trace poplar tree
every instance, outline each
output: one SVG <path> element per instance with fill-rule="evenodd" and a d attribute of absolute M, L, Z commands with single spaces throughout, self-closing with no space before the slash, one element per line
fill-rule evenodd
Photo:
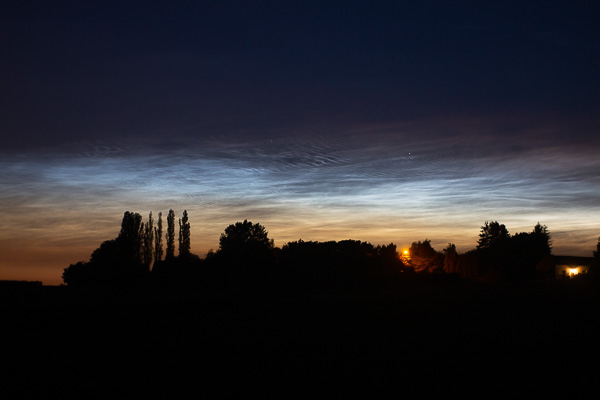
<path fill-rule="evenodd" d="M 168 213 L 167 220 L 166 246 L 166 259 L 173 259 L 175 255 L 175 246 L 174 242 L 175 238 L 175 213 L 171 208 Z"/>
<path fill-rule="evenodd" d="M 118 246 L 123 253 L 124 259 L 130 260 L 136 262 L 141 263 L 143 259 L 142 253 L 143 245 L 143 235 L 144 233 L 142 221 L 142 216 L 138 213 L 126 211 L 124 214 L 121 227 L 121 230 L 116 240 L 118 242 Z"/>
<path fill-rule="evenodd" d="M 154 251 L 154 239 L 153 216 L 151 211 L 149 214 L 148 222 L 144 226 L 144 235 L 143 242 L 144 240 L 143 253 L 143 262 L 145 266 L 149 268 L 152 263 L 153 259 Z"/>
<path fill-rule="evenodd" d="M 162 239 L 163 231 L 162 216 L 162 212 L 158 212 L 158 217 L 157 226 L 154 230 L 155 241 L 154 262 L 161 261 L 163 256 L 163 248 Z"/>
<path fill-rule="evenodd" d="M 184 210 L 182 218 L 179 219 L 179 257 L 186 257 L 190 255 L 190 249 L 191 245 L 190 236 L 190 225 L 187 210 Z"/>

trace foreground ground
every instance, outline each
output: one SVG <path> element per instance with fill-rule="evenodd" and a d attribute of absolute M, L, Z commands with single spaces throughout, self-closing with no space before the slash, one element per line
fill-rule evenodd
<path fill-rule="evenodd" d="M 419 397 L 451 393 L 489 395 L 529 394 L 536 395 L 567 389 L 571 395 L 597 388 L 599 344 L 598 336 L 600 293 L 591 282 L 545 282 L 522 284 L 484 284 L 452 280 L 413 279 L 382 287 L 359 290 L 293 294 L 280 291 L 271 293 L 186 291 L 142 290 L 133 295 L 75 292 L 65 287 L 42 287 L 3 292 L 1 299 L 3 347 L 7 350 L 3 362 L 3 391 L 11 398 L 75 397 L 79 398 L 186 397 L 238 397 L 274 395 L 281 398 L 321 394 L 421 393 Z"/>

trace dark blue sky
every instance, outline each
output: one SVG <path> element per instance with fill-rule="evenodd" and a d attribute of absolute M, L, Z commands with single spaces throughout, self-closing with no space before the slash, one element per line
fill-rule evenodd
<path fill-rule="evenodd" d="M 0 231 L 0 279 L 33 279 L 59 284 L 63 267 L 86 258 L 102 241 L 116 237 L 123 212 L 189 211 L 192 228 L 192 251 L 202 256 L 218 246 L 218 236 L 228 224 L 246 219 L 263 224 L 278 247 L 291 240 L 363 240 L 378 244 L 396 243 L 400 249 L 427 237 L 438 251 L 452 241 L 461 252 L 474 248 L 480 228 L 486 220 L 499 220 L 513 233 L 531 230 L 537 222 L 547 225 L 553 237 L 555 254 L 590 255 L 600 235 L 600 50 L 599 7 L 593 1 L 468 1 L 360 2 L 351 1 L 145 2 L 19 2 L 2 6 L 0 18 L 0 219 L 6 228 Z"/>
<path fill-rule="evenodd" d="M 596 2 L 509 2 L 441 2 L 263 1 L 236 2 L 216 1 L 210 2 L 40 2 L 8 5 L 1 14 L 0 74 L 2 91 L 0 121 L 6 146 L 18 147 L 51 142 L 169 131 L 201 136 L 203 128 L 224 131 L 278 128 L 307 124 L 393 122 L 443 118 L 459 113 L 463 118 L 504 116 L 524 124 L 580 125 L 577 136 L 594 135 L 600 103 L 599 78 L 600 31 L 596 25 L 600 15 Z"/>

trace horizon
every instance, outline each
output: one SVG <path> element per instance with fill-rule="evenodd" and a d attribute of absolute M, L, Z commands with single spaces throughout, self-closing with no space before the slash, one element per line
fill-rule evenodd
<path fill-rule="evenodd" d="M 88 261 L 92 251 L 100 246 L 101 242 L 113 239 L 117 236 L 120 229 L 120 224 L 114 231 L 115 233 L 112 237 L 103 239 L 95 245 L 93 245 L 87 256 L 80 259 L 70 261 L 67 265 L 57 264 L 55 268 L 49 268 L 52 264 L 46 264 L 42 266 L 42 270 L 47 273 L 58 272 L 58 275 L 49 275 L 44 279 L 41 273 L 36 277 L 32 277 L 28 275 L 2 276 L 0 280 L 9 281 L 37 281 L 41 282 L 45 285 L 59 285 L 63 283 L 61 276 L 64 268 L 79 261 Z M 350 240 L 357 240 L 373 244 L 375 246 L 379 245 L 396 244 L 399 257 L 404 250 L 409 248 L 412 243 L 423 240 L 430 240 L 434 249 L 440 253 L 446 245 L 453 242 L 446 242 L 433 240 L 429 237 L 418 239 L 405 243 L 398 243 L 393 241 L 383 242 L 374 242 L 371 240 L 366 240 L 356 237 L 349 237 L 329 238 L 321 236 L 315 239 L 299 238 L 283 241 L 279 241 L 273 236 L 265 225 L 261 223 L 268 230 L 270 239 L 274 239 L 274 245 L 280 248 L 290 242 L 299 240 L 320 242 Z M 197 254 L 201 258 L 205 258 L 208 251 L 218 249 L 218 237 L 224 230 L 226 226 L 224 226 L 220 233 L 216 235 L 215 246 L 194 246 L 194 240 L 191 241 L 191 254 Z M 578 254 L 556 253 L 554 241 L 552 238 L 552 242 L 553 255 L 560 256 L 576 256 L 591 257 L 594 249 L 590 249 L 588 254 Z M 475 236 L 473 245 L 469 247 L 463 248 L 457 247 L 458 253 L 464 253 L 476 248 L 477 243 L 477 239 L 481 230 L 478 230 Z M 511 236 L 517 233 L 524 232 L 532 232 L 533 226 L 531 229 L 519 231 L 513 230 L 509 232 Z M 141 214 L 143 218 L 141 222 L 146 222 L 149 216 Z M 163 212 L 163 223 L 166 223 L 166 216 L 167 212 Z M 158 213 L 153 213 L 153 217 L 156 224 Z M 181 213 L 175 212 L 176 219 L 180 218 Z M 197 249 L 201 249 L 201 253 L 197 253 Z M 192 238 L 194 237 L 192 223 Z M 261 222 L 249 221 L 259 223 Z"/>
<path fill-rule="evenodd" d="M 192 227 L 192 252 L 203 257 L 209 249 L 217 249 L 219 236 L 228 225 L 246 219 L 265 226 L 277 246 L 299 239 L 317 241 L 353 239 L 382 245 L 392 242 L 401 248 L 427 238 L 439 252 L 450 242 L 462 253 L 474 248 L 484 221 L 499 221 L 512 233 L 530 232 L 539 221 L 552 233 L 554 255 L 591 256 L 600 235 L 600 120 L 597 114 L 600 104 L 600 31 L 596 26 L 600 9 L 589 3 L 558 1 L 522 3 L 508 2 L 467 5 L 457 2 L 282 2 L 221 2 L 174 7 L 162 4 L 68 4 L 60 2 L 39 5 L 11 4 L 0 16 L 2 71 L 0 106 L 0 221 L 0 278 L 60 283 L 62 270 L 74 262 L 87 260 L 100 243 L 117 236 L 123 211 L 139 212 L 146 220 L 149 211 L 188 210 Z"/>

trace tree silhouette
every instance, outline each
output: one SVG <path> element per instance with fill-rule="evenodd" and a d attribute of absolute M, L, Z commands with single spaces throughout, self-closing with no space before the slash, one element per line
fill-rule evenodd
<path fill-rule="evenodd" d="M 155 257 L 154 261 L 157 262 L 162 260 L 163 254 L 163 247 L 162 243 L 163 233 L 162 212 L 158 212 L 158 217 L 157 226 L 154 231 L 155 235 L 155 250 L 154 255 Z"/>
<path fill-rule="evenodd" d="M 537 247 L 547 255 L 551 255 L 552 243 L 551 236 L 546 225 L 542 225 L 538 222 L 535 226 L 531 234 L 534 243 L 536 247 Z"/>
<path fill-rule="evenodd" d="M 94 283 L 94 275 L 92 269 L 92 267 L 89 262 L 80 261 L 70 265 L 64 269 L 62 276 L 63 281 L 66 285 L 71 286 L 88 286 Z"/>
<path fill-rule="evenodd" d="M 479 240 L 476 248 L 488 248 L 497 242 L 505 240 L 509 238 L 509 233 L 505 226 L 495 221 L 490 222 L 486 221 L 482 227 L 479 236 Z"/>
<path fill-rule="evenodd" d="M 374 248 L 375 253 L 380 257 L 386 260 L 399 260 L 399 256 L 397 250 L 397 246 L 393 243 L 391 243 L 387 245 L 379 245 Z"/>
<path fill-rule="evenodd" d="M 416 272 L 439 272 L 443 271 L 444 259 L 442 254 L 434 250 L 431 245 L 431 241 L 427 239 L 424 241 L 413 242 L 409 249 L 410 259 L 410 264 L 414 267 Z"/>
<path fill-rule="evenodd" d="M 286 243 L 282 248 L 279 255 L 277 272 L 285 277 L 287 289 L 303 292 L 315 290 L 340 290 L 365 289 L 375 282 L 384 285 L 408 274 L 413 268 L 407 268 L 400 258 L 395 244 L 373 246 L 371 243 L 354 240 L 319 242 L 298 240 Z"/>
<path fill-rule="evenodd" d="M 264 227 L 258 223 L 255 224 L 245 219 L 243 222 L 237 222 L 228 226 L 220 236 L 219 241 L 219 249 L 216 254 L 221 261 L 231 266 L 244 269 L 249 266 L 254 266 L 256 271 L 268 269 L 274 262 L 274 245 L 272 240 L 268 238 L 268 233 Z"/>
<path fill-rule="evenodd" d="M 143 258 L 142 252 L 144 240 L 143 241 L 144 229 L 142 222 L 142 217 L 139 213 L 135 213 L 127 211 L 124 214 L 120 233 L 116 240 L 118 246 L 123 253 L 123 258 L 132 262 L 141 263 Z"/>
<path fill-rule="evenodd" d="M 254 293 L 266 293 L 269 289 L 274 288 L 275 258 L 273 241 L 268 238 L 268 233 L 262 225 L 245 220 L 241 222 L 237 222 L 226 227 L 219 239 L 219 248 L 211 262 L 218 266 L 218 270 L 223 283 L 232 290 L 240 292 L 250 290 Z"/>
<path fill-rule="evenodd" d="M 247 220 L 241 222 L 237 222 L 228 226 L 220 236 L 219 243 L 219 252 L 229 254 L 238 254 L 256 251 L 257 250 L 271 250 L 274 246 L 272 240 L 268 238 L 268 233 L 264 227 L 258 223 L 254 224 Z"/>
<path fill-rule="evenodd" d="M 506 227 L 495 221 L 489 223 L 486 221 L 481 231 L 476 253 L 478 260 L 480 275 L 495 279 L 502 279 L 517 280 L 532 279 L 538 276 L 537 267 L 543 260 L 551 255 L 551 236 L 547 227 L 538 222 L 531 232 L 521 232 L 510 236 Z"/>
<path fill-rule="evenodd" d="M 188 214 L 186 210 L 184 210 L 183 215 L 181 219 L 179 219 L 179 257 L 190 257 L 190 248 L 191 244 L 190 235 L 190 224 L 188 218 Z"/>
<path fill-rule="evenodd" d="M 444 257 L 443 268 L 444 272 L 449 273 L 460 273 L 459 264 L 459 258 L 455 244 L 449 243 L 443 251 Z"/>
<path fill-rule="evenodd" d="M 71 265 L 64 270 L 63 279 L 66 284 L 75 286 L 96 285 L 105 285 L 112 286 L 116 285 L 127 286 L 147 272 L 148 268 L 143 261 L 143 250 L 144 228 L 141 215 L 128 211 L 124 213 L 120 232 L 117 238 L 103 242 L 91 255 L 89 262 L 79 262 Z"/>
<path fill-rule="evenodd" d="M 167 217 L 167 232 L 165 236 L 167 242 L 165 259 L 156 261 L 152 270 L 152 278 L 153 282 L 160 282 L 168 287 L 174 288 L 178 286 L 187 287 L 194 282 L 199 280 L 199 267 L 203 261 L 198 256 L 191 253 L 190 231 L 189 214 L 185 209 L 183 215 L 178 221 L 178 255 L 175 257 L 175 212 L 170 208 Z M 158 225 L 161 226 L 160 218 Z"/>
<path fill-rule="evenodd" d="M 143 264 L 149 269 L 153 261 L 154 255 L 154 238 L 153 217 L 152 212 L 149 213 L 148 222 L 144 226 L 143 249 Z"/>
<path fill-rule="evenodd" d="M 504 258 L 506 259 L 504 268 L 509 278 L 514 280 L 531 279 L 536 276 L 536 268 L 541 261 L 546 257 L 550 256 L 551 252 L 548 236 L 539 234 L 534 231 L 530 233 L 522 232 L 511 237 L 505 250 L 506 255 Z"/>
<path fill-rule="evenodd" d="M 175 238 L 175 215 L 174 210 L 170 209 L 167 216 L 167 222 L 166 245 L 166 259 L 170 260 L 175 257 L 175 246 L 174 242 Z"/>
<path fill-rule="evenodd" d="M 411 243 L 409 258 L 399 258 L 395 244 L 373 246 L 367 242 L 352 240 L 317 242 L 290 242 L 277 250 L 263 225 L 246 220 L 227 226 L 219 238 L 219 249 L 202 260 L 190 252 L 190 224 L 187 209 L 178 221 L 179 229 L 178 244 L 179 256 L 175 258 L 175 212 L 170 208 L 167 218 L 166 257 L 162 261 L 162 213 L 159 212 L 156 227 L 151 211 L 145 224 L 140 214 L 128 211 L 124 213 L 119 234 L 115 239 L 104 241 L 91 255 L 89 261 L 72 264 L 64 270 L 63 279 L 66 284 L 71 285 L 130 283 L 152 270 L 149 281 L 169 280 L 171 287 L 210 276 L 233 288 L 249 287 L 253 290 L 277 283 L 283 278 L 292 286 L 299 287 L 300 282 L 320 282 L 326 285 L 356 286 L 360 282 L 382 282 L 381 277 L 397 277 L 399 272 L 457 273 L 465 277 L 527 279 L 542 276 L 548 270 L 538 266 L 548 261 L 552 246 L 548 228 L 538 222 L 531 232 L 523 232 L 510 236 L 505 226 L 496 221 L 486 222 L 481 229 L 477 248 L 460 256 L 451 242 L 442 253 L 434 250 L 429 239 Z M 600 237 L 593 256 L 600 262 Z"/>

